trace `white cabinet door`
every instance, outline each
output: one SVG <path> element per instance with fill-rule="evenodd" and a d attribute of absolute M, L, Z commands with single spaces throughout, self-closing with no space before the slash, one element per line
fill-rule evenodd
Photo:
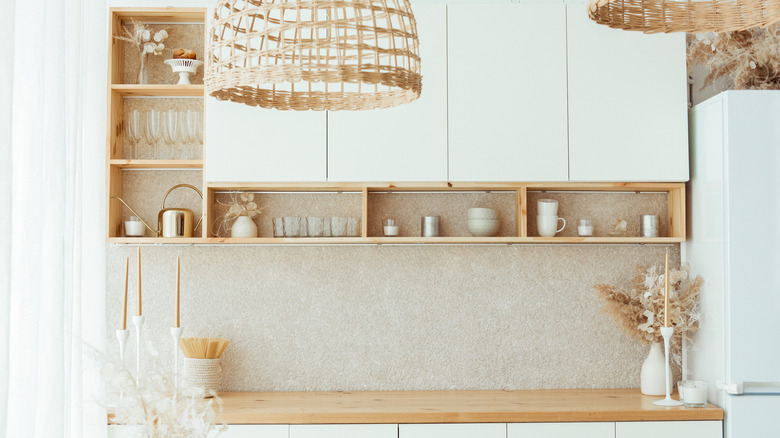
<path fill-rule="evenodd" d="M 657 422 L 620 422 L 616 423 L 616 438 L 656 438 L 660 437 L 669 438 L 722 438 L 722 421 L 659 421 Z"/>
<path fill-rule="evenodd" d="M 568 179 L 567 150 L 566 19 L 564 4 L 456 4 L 448 6 L 448 53 L 449 179 L 453 181 L 564 181 Z"/>
<path fill-rule="evenodd" d="M 412 103 L 386 109 L 366 111 L 334 111 L 328 113 L 328 181 L 447 181 L 447 117 L 446 4 L 422 4 L 413 6 L 420 43 L 422 86 L 421 97 Z"/>
<path fill-rule="evenodd" d="M 477 424 L 465 423 L 454 423 L 450 424 L 400 424 L 398 438 L 502 438 L 506 438 L 506 423 L 481 423 Z"/>
<path fill-rule="evenodd" d="M 507 438 L 569 438 L 573 437 L 580 438 L 615 438 L 615 422 L 581 422 L 579 423 L 510 423 L 507 427 Z"/>
<path fill-rule="evenodd" d="M 229 425 L 227 430 L 218 435 L 219 438 L 289 438 L 289 425 Z"/>
<path fill-rule="evenodd" d="M 398 438 L 398 424 L 343 424 L 333 425 L 329 424 L 327 425 L 290 425 L 290 429 L 289 438 Z"/>
<path fill-rule="evenodd" d="M 206 97 L 205 177 L 207 182 L 297 182 L 309 182 L 326 181 L 326 114 L 323 110 L 302 112 L 265 109 L 227 101 L 219 101 L 211 97 Z"/>
<path fill-rule="evenodd" d="M 567 24 L 568 52 L 569 155 L 570 179 L 574 181 L 688 181 L 687 81 L 685 51 L 685 37 L 683 33 L 650 35 L 613 29 L 597 24 L 588 18 L 584 4 L 569 4 Z"/>

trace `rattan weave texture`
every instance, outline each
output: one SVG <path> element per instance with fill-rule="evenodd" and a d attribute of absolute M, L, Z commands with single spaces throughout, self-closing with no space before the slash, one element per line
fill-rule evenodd
<path fill-rule="evenodd" d="M 709 0 L 695 1 L 673 0 L 590 0 L 588 7 L 588 16 L 596 22 L 613 28 L 651 33 L 687 32 L 691 33 L 710 32 L 724 32 L 742 30 L 754 27 L 770 25 L 780 20 L 780 0 Z"/>
<path fill-rule="evenodd" d="M 209 34 L 205 75 L 206 92 L 220 100 L 229 100 L 259 107 L 286 110 L 361 110 L 389 107 L 410 102 L 419 97 L 422 85 L 420 70 L 419 44 L 415 21 L 409 0 L 218 0 Z"/>

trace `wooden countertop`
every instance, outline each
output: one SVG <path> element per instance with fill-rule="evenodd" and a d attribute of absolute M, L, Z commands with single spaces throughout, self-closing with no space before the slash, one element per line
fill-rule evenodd
<path fill-rule="evenodd" d="M 705 408 L 664 407 L 651 404 L 662 397 L 643 396 L 638 389 L 586 389 L 582 390 L 484 391 L 391 391 L 369 392 L 228 392 L 219 394 L 224 404 L 221 420 L 229 424 L 318 424 L 399 423 L 539 422 L 649 421 L 694 420 L 723 420 L 723 410 L 710 404 Z"/>

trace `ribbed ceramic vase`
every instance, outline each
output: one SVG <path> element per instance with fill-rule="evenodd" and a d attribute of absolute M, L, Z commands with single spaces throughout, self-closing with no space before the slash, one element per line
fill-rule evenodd
<path fill-rule="evenodd" d="M 666 381 L 666 366 L 664 348 L 663 343 L 656 342 L 651 345 L 649 353 L 642 365 L 640 377 L 641 387 L 641 392 L 646 395 L 663 396 L 667 393 L 665 387 Z M 671 383 L 672 379 L 670 377 L 669 382 L 671 392 Z"/>
<path fill-rule="evenodd" d="M 239 216 L 235 221 L 232 226 L 231 231 L 231 237 L 240 238 L 238 237 L 244 238 L 248 237 L 250 238 L 257 237 L 258 233 L 257 226 L 251 218 L 247 216 Z"/>

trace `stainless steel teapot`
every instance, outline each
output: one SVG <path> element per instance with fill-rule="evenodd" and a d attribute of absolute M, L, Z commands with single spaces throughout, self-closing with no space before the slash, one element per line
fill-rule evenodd
<path fill-rule="evenodd" d="M 193 227 L 194 215 L 192 210 L 184 208 L 166 208 L 165 205 L 168 195 L 175 189 L 184 187 L 189 188 L 195 191 L 203 198 L 202 192 L 197 188 L 189 184 L 178 184 L 169 189 L 165 195 L 163 200 L 161 209 L 158 214 L 158 224 L 157 229 L 152 228 L 138 213 L 119 196 L 111 196 L 111 198 L 117 199 L 124 205 L 157 237 L 193 237 L 194 232 L 200 225 L 203 218 L 202 216 Z"/>

